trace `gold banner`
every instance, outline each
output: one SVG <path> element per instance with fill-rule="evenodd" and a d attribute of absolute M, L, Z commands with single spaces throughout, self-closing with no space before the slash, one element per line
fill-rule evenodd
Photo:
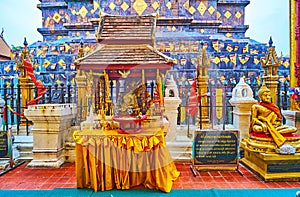
<path fill-rule="evenodd" d="M 223 90 L 221 88 L 217 88 L 216 91 L 216 117 L 219 119 L 223 118 L 222 117 L 222 113 L 223 107 L 222 109 L 223 103 L 223 99 L 222 94 L 223 96 Z"/>

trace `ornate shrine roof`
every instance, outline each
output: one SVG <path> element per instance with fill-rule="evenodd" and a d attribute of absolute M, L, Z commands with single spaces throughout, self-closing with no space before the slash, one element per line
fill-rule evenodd
<path fill-rule="evenodd" d="M 115 16 L 111 15 L 101 14 L 100 17 L 99 28 L 97 33 L 97 41 L 102 44 L 149 44 L 153 46 L 154 44 L 156 21 L 156 15 L 138 16 Z"/>
<path fill-rule="evenodd" d="M 99 29 L 97 35 L 97 40 L 100 44 L 99 48 L 90 54 L 76 60 L 75 64 L 79 65 L 81 70 L 91 70 L 95 71 L 106 70 L 118 70 L 141 69 L 153 69 L 157 68 L 162 69 L 170 69 L 175 60 L 172 59 L 157 50 L 154 46 L 156 19 L 156 15 L 140 16 L 116 16 L 101 14 L 99 24 Z"/>
<path fill-rule="evenodd" d="M 132 69 L 143 69 L 164 68 L 169 69 L 173 63 L 173 59 L 168 57 L 162 53 L 158 51 L 150 45 L 144 44 L 137 44 L 133 45 L 101 45 L 99 49 L 96 50 L 92 53 L 82 58 L 77 59 L 77 62 L 80 66 L 81 70 L 103 70 Z"/>

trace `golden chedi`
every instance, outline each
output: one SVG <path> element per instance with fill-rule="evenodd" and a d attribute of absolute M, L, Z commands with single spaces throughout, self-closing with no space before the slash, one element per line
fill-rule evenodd
<path fill-rule="evenodd" d="M 283 118 L 279 107 L 272 103 L 271 98 L 271 92 L 264 83 L 258 92 L 258 96 L 261 101 L 257 104 L 253 105 L 251 110 L 251 121 L 249 131 L 249 138 L 244 139 L 246 143 L 248 148 L 254 151 L 261 152 L 277 152 L 284 153 L 288 154 L 298 152 L 300 151 L 300 135 L 296 134 L 297 128 L 290 126 L 281 124 Z"/>

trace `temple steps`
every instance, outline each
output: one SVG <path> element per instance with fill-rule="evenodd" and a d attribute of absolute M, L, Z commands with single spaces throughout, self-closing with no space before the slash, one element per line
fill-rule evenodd
<path fill-rule="evenodd" d="M 13 151 L 13 158 L 19 160 L 32 160 L 33 158 L 33 152 L 32 154 L 33 146 L 33 136 L 14 136 Z"/>
<path fill-rule="evenodd" d="M 192 159 L 192 141 L 175 141 L 171 142 L 167 142 L 167 146 L 171 155 L 172 158 L 175 163 L 181 163 L 190 162 Z"/>

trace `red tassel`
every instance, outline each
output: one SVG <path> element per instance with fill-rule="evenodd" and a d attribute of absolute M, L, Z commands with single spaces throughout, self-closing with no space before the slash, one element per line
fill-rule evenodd
<path fill-rule="evenodd" d="M 3 111 L 3 119 L 6 124 L 7 121 L 7 113 L 6 106 L 4 106 Z"/>

